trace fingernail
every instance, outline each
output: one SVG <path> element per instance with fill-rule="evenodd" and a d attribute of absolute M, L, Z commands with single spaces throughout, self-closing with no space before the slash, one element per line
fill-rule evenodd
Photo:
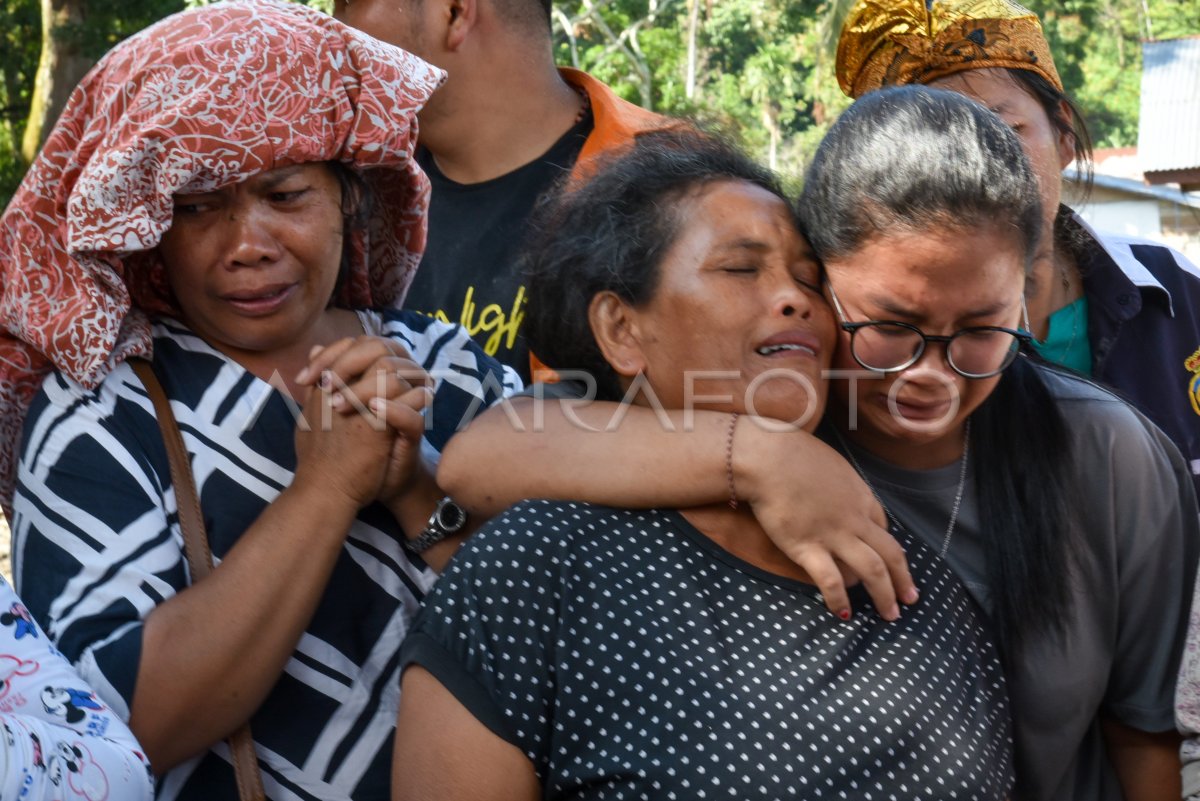
<path fill-rule="evenodd" d="M 309 351 L 308 358 L 310 361 L 316 358 L 317 355 L 323 350 L 323 346 L 319 345 L 316 345 Z"/>
<path fill-rule="evenodd" d="M 844 621 L 849 621 L 852 614 L 850 608 L 844 608 L 836 612 L 838 618 Z"/>
<path fill-rule="evenodd" d="M 331 398 L 330 402 L 331 406 L 335 408 L 339 408 L 343 406 L 346 402 L 344 396 L 339 393 L 335 393 Z"/>
<path fill-rule="evenodd" d="M 311 368 L 306 366 L 296 375 L 295 379 L 296 383 L 304 384 L 308 382 L 310 376 Z"/>
<path fill-rule="evenodd" d="M 372 398 L 369 402 L 369 407 L 373 413 L 380 417 L 383 417 L 386 407 L 385 401 L 381 398 Z"/>
<path fill-rule="evenodd" d="M 331 376 L 329 371 L 322 371 L 319 381 L 319 386 L 323 389 L 328 389 L 331 384 Z"/>
<path fill-rule="evenodd" d="M 914 587 L 907 590 L 903 595 L 901 601 L 907 605 L 911 605 L 916 603 L 920 598 L 918 590 Z"/>
<path fill-rule="evenodd" d="M 899 619 L 900 615 L 899 607 L 894 603 L 891 607 L 886 610 L 882 615 L 883 618 L 888 621 L 894 621 Z"/>

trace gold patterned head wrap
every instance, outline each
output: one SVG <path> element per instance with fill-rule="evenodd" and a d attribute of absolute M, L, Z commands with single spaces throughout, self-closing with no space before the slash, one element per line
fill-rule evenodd
<path fill-rule="evenodd" d="M 838 43 L 836 71 L 842 92 L 854 98 L 884 86 L 926 83 L 960 71 L 983 68 L 1013 68 L 1037 72 L 1059 90 L 1063 88 L 1037 16 L 1012 0 L 935 0 L 927 5 L 926 0 L 858 0 L 847 15 Z"/>

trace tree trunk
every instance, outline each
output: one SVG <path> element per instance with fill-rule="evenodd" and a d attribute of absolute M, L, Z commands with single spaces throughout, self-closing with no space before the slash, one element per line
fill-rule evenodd
<path fill-rule="evenodd" d="M 571 59 L 571 66 L 576 69 L 581 68 L 577 46 L 577 39 L 575 29 L 575 23 L 556 3 L 552 8 L 552 12 L 558 21 L 564 33 L 568 40 Z"/>
<path fill-rule="evenodd" d="M 778 170 L 778 146 L 783 134 L 779 122 L 779 111 L 771 100 L 765 100 L 762 110 L 762 121 L 769 134 L 768 167 L 773 171 Z"/>
<path fill-rule="evenodd" d="M 92 65 L 92 61 L 81 53 L 78 38 L 69 31 L 70 26 L 82 26 L 85 16 L 86 0 L 41 0 L 42 34 L 42 46 L 31 103 L 30 113 L 24 134 L 21 153 L 27 163 L 32 162 L 57 118 L 61 113 L 70 94 Z"/>
<path fill-rule="evenodd" d="M 641 106 L 648 110 L 654 110 L 653 101 L 653 77 L 644 53 L 640 49 L 636 28 L 634 28 L 629 39 L 629 50 L 633 55 L 633 65 L 640 79 Z"/>
<path fill-rule="evenodd" d="M 17 150 L 12 123 L 7 110 L 12 102 L 13 93 L 6 80 L 0 80 L 0 160 L 4 159 L 3 154 L 7 153 L 15 155 Z"/>
<path fill-rule="evenodd" d="M 602 61 L 606 54 L 612 52 L 621 52 L 628 58 L 637 74 L 641 99 L 641 106 L 648 110 L 653 110 L 653 76 L 638 40 L 638 29 L 649 20 L 643 19 L 634 22 L 625 28 L 620 35 L 616 34 L 604 18 L 594 0 L 582 0 L 588 17 L 609 42 L 605 52 L 597 62 Z"/>

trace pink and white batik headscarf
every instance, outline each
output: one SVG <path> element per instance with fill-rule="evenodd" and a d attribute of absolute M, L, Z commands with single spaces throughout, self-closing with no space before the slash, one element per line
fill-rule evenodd
<path fill-rule="evenodd" d="M 10 513 L 18 446 L 24 414 L 43 377 L 54 368 L 88 388 L 98 385 L 114 366 L 129 356 L 151 354 L 148 314 L 174 312 L 155 248 L 172 221 L 174 193 L 208 191 L 280 166 L 311 161 L 341 161 L 362 174 L 377 195 L 369 230 L 352 237 L 352 270 L 339 301 L 346 306 L 395 305 L 401 301 L 424 246 L 429 183 L 413 159 L 417 133 L 416 113 L 445 78 L 441 70 L 307 7 L 278 0 L 236 0 L 174 15 L 116 46 L 81 82 L 0 221 L 0 504 Z"/>

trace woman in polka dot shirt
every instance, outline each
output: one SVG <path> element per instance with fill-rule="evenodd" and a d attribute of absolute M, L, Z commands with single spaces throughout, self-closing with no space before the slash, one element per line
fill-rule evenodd
<path fill-rule="evenodd" d="M 1174 446 L 1138 412 L 1094 384 L 1010 352 L 1026 326 L 1022 298 L 1025 272 L 1038 245 L 1038 193 L 1018 141 L 998 118 L 968 100 L 928 88 L 909 87 L 864 95 L 830 131 L 806 177 L 799 214 L 815 255 L 826 268 L 825 292 L 841 329 L 833 361 L 833 398 L 819 435 L 865 477 L 893 520 L 935 552 L 965 584 L 1003 654 L 1013 725 L 1017 798 L 1053 801 L 1180 797 L 1173 699 L 1200 539 L 1196 503 L 1185 464 Z M 803 432 L 771 433 L 744 416 L 731 423 L 729 393 L 708 374 L 694 373 L 691 395 L 695 410 L 658 412 L 627 405 L 523 402 L 515 408 L 526 430 L 516 432 L 505 415 L 485 416 L 450 445 L 438 479 L 459 501 L 481 514 L 523 497 L 579 498 L 620 507 L 694 507 L 735 496 L 747 501 L 779 547 L 825 589 L 830 555 L 878 548 L 813 521 L 810 506 L 825 502 L 828 514 L 842 511 L 826 476 L 812 476 L 813 441 Z M 900 619 L 906 620 L 930 602 L 930 579 L 919 575 L 918 550 L 901 538 L 922 596 Z M 890 619 L 900 614 L 888 592 L 873 592 L 866 614 Z M 831 590 L 824 601 L 844 618 L 866 601 Z M 534 349 L 555 367 L 593 366 L 568 358 L 548 359 L 558 340 L 540 338 Z M 723 305 L 691 320 L 699 327 L 716 325 L 730 311 Z M 887 570 L 868 559 L 864 579 L 887 584 Z M 596 218 L 619 228 L 631 223 L 608 208 Z M 644 373 L 655 390 L 664 368 L 648 362 Z M 708 370 L 717 367 L 700 352 L 684 366 Z M 551 321 L 578 313 L 578 306 L 558 306 Z M 871 691 L 891 699 L 892 687 L 873 681 Z M 559 396 L 586 394 L 560 386 Z"/>
<path fill-rule="evenodd" d="M 932 550 L 902 529 L 895 530 L 924 589 L 921 603 L 894 624 L 869 611 L 844 621 L 828 615 L 810 576 L 770 542 L 748 507 L 727 498 L 690 508 L 643 511 L 552 501 L 520 503 L 471 539 L 443 575 L 406 641 L 393 785 L 397 799 L 701 799 L 706 798 L 1005 799 L 1013 783 L 1006 693 L 999 656 L 966 589 Z M 756 420 L 797 421 L 810 430 L 820 421 L 836 336 L 832 311 L 822 295 L 821 272 L 772 176 L 720 142 L 676 133 L 643 138 L 632 152 L 543 214 L 545 237 L 531 249 L 531 334 L 537 352 L 557 367 L 582 366 L 595 376 L 601 396 L 655 409 L 682 410 L 690 404 L 689 371 L 706 370 L 705 407 L 722 410 L 735 448 L 737 415 L 754 409 Z M 552 314 L 539 313 L 545 298 L 556 298 Z"/>

